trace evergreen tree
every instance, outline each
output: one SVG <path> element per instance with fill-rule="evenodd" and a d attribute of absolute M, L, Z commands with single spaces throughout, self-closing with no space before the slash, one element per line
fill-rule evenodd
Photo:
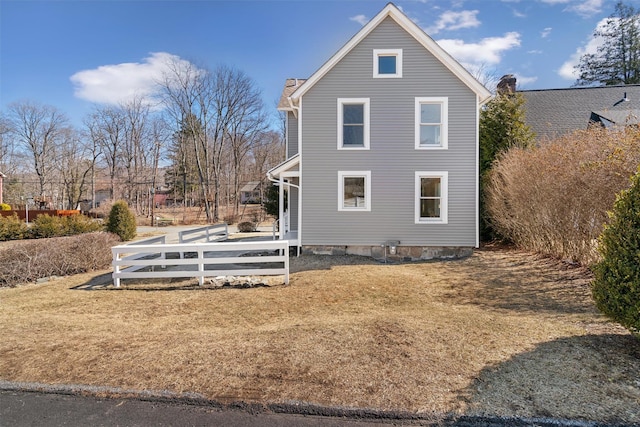
<path fill-rule="evenodd" d="M 496 96 L 486 104 L 480 114 L 479 133 L 480 155 L 480 231 L 482 240 L 488 240 L 495 237 L 485 210 L 485 200 L 484 189 L 493 163 L 501 153 L 505 152 L 512 147 L 519 147 L 524 148 L 533 146 L 535 136 L 529 126 L 525 123 L 524 98 L 521 94 L 507 91 L 499 91 Z"/>
<path fill-rule="evenodd" d="M 106 230 L 117 235 L 124 241 L 132 240 L 136 235 L 136 220 L 135 216 L 125 201 L 120 200 L 114 203 L 110 211 L 106 226 Z"/>
<path fill-rule="evenodd" d="M 599 46 L 596 53 L 583 55 L 580 59 L 580 64 L 575 68 L 581 73 L 575 85 L 585 85 L 598 84 L 603 85 L 640 84 L 640 11 L 629 5 L 626 5 L 622 2 L 618 2 L 615 7 L 615 11 L 607 20 L 604 26 L 596 28 L 593 36 L 603 38 L 603 44 Z"/>
<path fill-rule="evenodd" d="M 598 309 L 613 320 L 621 324 L 636 334 L 640 334 L 640 170 L 633 178 L 631 187 L 619 194 L 614 206 L 610 224 L 606 226 L 599 240 L 599 250 L 603 259 L 593 267 L 595 278 L 592 285 L 592 293 Z"/>

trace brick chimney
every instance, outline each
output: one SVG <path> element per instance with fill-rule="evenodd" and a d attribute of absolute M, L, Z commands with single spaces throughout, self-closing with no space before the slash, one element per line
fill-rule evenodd
<path fill-rule="evenodd" d="M 516 80 L 515 76 L 511 74 L 508 74 L 501 77 L 497 85 L 497 94 L 511 94 L 516 92 Z"/>

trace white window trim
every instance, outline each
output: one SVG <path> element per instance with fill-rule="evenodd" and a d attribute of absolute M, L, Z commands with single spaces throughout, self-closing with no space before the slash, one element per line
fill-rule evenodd
<path fill-rule="evenodd" d="M 422 150 L 444 150 L 448 149 L 448 97 L 415 97 L 415 149 Z M 441 104 L 441 144 L 436 146 L 420 145 L 421 115 L 421 104 Z"/>
<path fill-rule="evenodd" d="M 448 224 L 448 171 L 415 171 L 415 223 L 418 224 Z M 441 218 L 420 218 L 420 211 L 421 182 L 421 178 L 441 178 Z"/>
<path fill-rule="evenodd" d="M 359 212 L 366 212 L 371 211 L 371 171 L 338 171 L 338 211 Z M 365 177 L 365 207 L 344 207 L 344 177 Z"/>
<path fill-rule="evenodd" d="M 373 78 L 402 78 L 403 70 L 402 64 L 403 64 L 403 49 L 373 49 Z M 379 74 L 379 65 L 378 58 L 381 56 L 396 56 L 396 74 Z"/>
<path fill-rule="evenodd" d="M 369 131 L 370 117 L 370 98 L 337 98 L 337 124 L 338 122 L 337 131 L 337 146 L 338 150 L 369 150 L 369 139 L 370 135 Z M 363 104 L 364 123 L 363 136 L 363 146 L 359 147 L 348 147 L 343 146 L 343 105 L 352 105 L 354 104 Z"/>

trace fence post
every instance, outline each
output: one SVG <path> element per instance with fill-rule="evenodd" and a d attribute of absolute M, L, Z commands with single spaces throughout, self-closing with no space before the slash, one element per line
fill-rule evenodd
<path fill-rule="evenodd" d="M 115 248 L 112 248 L 113 266 L 114 271 L 112 275 L 113 280 L 115 288 L 116 287 L 120 287 L 120 279 L 119 275 L 120 271 L 120 267 L 118 263 L 117 262 L 119 259 L 119 254 Z"/>
<path fill-rule="evenodd" d="M 204 253 L 203 249 L 199 248 L 197 254 L 198 252 L 198 268 L 199 276 L 198 278 L 199 286 L 203 286 L 204 282 Z"/>

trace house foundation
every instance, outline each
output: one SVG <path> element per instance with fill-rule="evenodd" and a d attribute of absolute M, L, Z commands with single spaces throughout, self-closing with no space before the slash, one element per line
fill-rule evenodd
<path fill-rule="evenodd" d="M 344 255 L 353 255 L 370 257 L 381 260 L 385 258 L 389 260 L 405 262 L 427 260 L 458 259 L 468 257 L 473 254 L 473 247 L 443 247 L 401 246 L 397 246 L 395 255 L 390 253 L 390 248 L 382 245 L 371 246 L 365 245 L 335 246 L 313 245 L 306 245 L 302 247 L 302 255 L 331 255 L 335 256 Z"/>

